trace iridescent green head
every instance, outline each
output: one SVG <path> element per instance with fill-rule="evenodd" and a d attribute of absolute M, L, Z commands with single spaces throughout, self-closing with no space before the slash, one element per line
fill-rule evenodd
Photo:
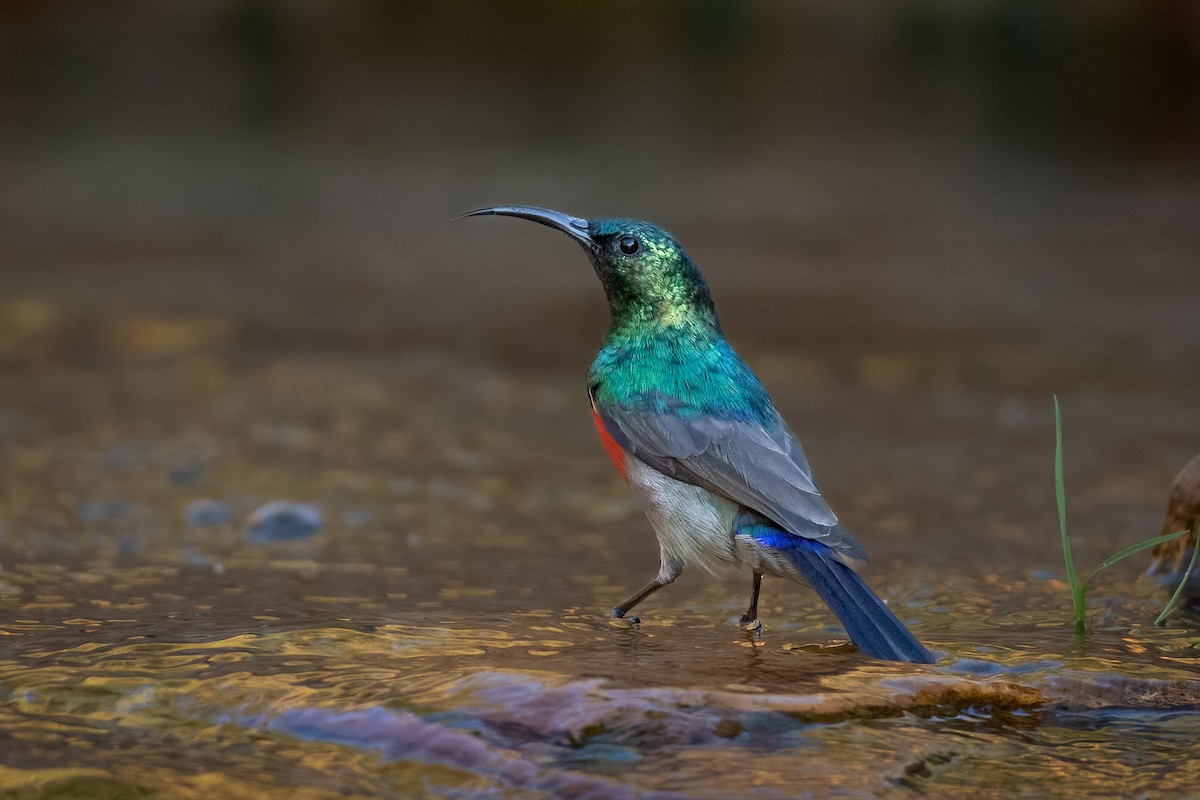
<path fill-rule="evenodd" d="M 703 325 L 717 328 L 718 323 L 706 282 L 695 264 L 671 234 L 657 226 L 641 220 L 620 218 L 585 219 L 546 209 L 524 206 L 498 206 L 470 212 L 467 216 L 496 214 L 531 220 L 563 232 L 584 247 L 606 291 L 614 326 L 641 325 L 656 327 L 673 327 L 681 325 Z"/>

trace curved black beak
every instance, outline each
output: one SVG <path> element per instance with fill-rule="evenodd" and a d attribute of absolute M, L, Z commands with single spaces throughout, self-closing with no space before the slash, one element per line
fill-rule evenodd
<path fill-rule="evenodd" d="M 501 215 L 530 220 L 563 232 L 583 246 L 590 252 L 597 251 L 597 245 L 589 231 L 589 223 L 587 219 L 573 216 L 549 209 L 529 206 L 496 206 L 478 209 L 464 214 L 459 218 L 486 215 Z"/>

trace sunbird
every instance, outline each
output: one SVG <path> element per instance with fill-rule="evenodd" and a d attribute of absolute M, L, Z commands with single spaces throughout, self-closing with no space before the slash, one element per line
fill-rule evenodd
<path fill-rule="evenodd" d="M 611 610 L 612 616 L 624 619 L 635 606 L 680 576 L 686 564 L 695 564 L 711 573 L 726 565 L 741 565 L 752 571 L 752 596 L 740 624 L 748 630 L 761 630 L 757 607 L 764 573 L 809 584 L 837 616 L 854 645 L 877 659 L 929 664 L 936 660 L 854 570 L 852 563 L 866 560 L 864 548 L 839 521 L 819 491 L 802 448 L 775 407 L 759 379 L 725 339 L 706 281 L 693 261 L 671 234 L 650 222 L 624 218 L 587 219 L 531 206 L 496 206 L 473 211 L 463 216 L 502 215 L 533 221 L 564 233 L 584 248 L 606 292 L 612 321 L 588 373 L 587 387 L 594 423 L 604 448 L 654 528 L 660 549 L 660 571 L 648 584 Z"/>

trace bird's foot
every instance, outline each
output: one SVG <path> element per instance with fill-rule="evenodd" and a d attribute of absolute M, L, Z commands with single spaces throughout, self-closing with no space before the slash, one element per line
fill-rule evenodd
<path fill-rule="evenodd" d="M 756 617 L 752 617 L 747 614 L 741 617 L 738 622 L 739 627 L 746 631 L 756 635 L 761 635 L 763 631 L 763 626 L 760 620 Z"/>
<path fill-rule="evenodd" d="M 624 619 L 634 625 L 638 625 L 641 621 L 640 618 L 635 615 L 631 615 L 627 616 L 625 612 L 619 608 L 614 608 L 611 612 L 611 617 L 619 619 Z"/>

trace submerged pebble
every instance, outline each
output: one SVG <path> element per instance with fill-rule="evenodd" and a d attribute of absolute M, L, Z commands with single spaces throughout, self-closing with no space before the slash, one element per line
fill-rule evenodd
<path fill-rule="evenodd" d="M 182 486 L 193 486 L 199 484 L 206 478 L 207 468 L 203 462 L 197 461 L 190 461 L 174 467 L 169 470 L 167 476 L 171 484 Z"/>
<path fill-rule="evenodd" d="M 201 528 L 229 524 L 233 519 L 229 508 L 224 502 L 208 499 L 200 499 L 188 503 L 184 511 L 185 520 L 190 527 Z"/>
<path fill-rule="evenodd" d="M 494 779 L 502 786 L 532 790 L 545 797 L 578 800 L 585 798 L 605 798 L 609 800 L 685 800 L 685 796 L 672 792 L 643 792 L 605 777 L 570 771 L 546 771 L 543 765 L 516 752 L 494 746 L 474 735 L 446 728 L 407 712 L 375 707 L 342 711 L 308 707 L 288 709 L 266 721 L 266 728 L 304 740 L 330 742 L 374 752 L 384 759 L 435 763 Z M 633 748 L 616 746 L 591 746 L 590 758 L 579 758 L 579 750 L 563 763 L 567 765 L 581 761 L 604 760 L 620 763 L 636 762 L 640 757 Z"/>
<path fill-rule="evenodd" d="M 260 544 L 272 542 L 292 541 L 307 538 L 319 532 L 323 526 L 322 518 L 318 507 L 314 505 L 279 500 L 270 502 L 257 509 L 249 516 L 246 526 L 246 537 L 251 543 Z"/>

